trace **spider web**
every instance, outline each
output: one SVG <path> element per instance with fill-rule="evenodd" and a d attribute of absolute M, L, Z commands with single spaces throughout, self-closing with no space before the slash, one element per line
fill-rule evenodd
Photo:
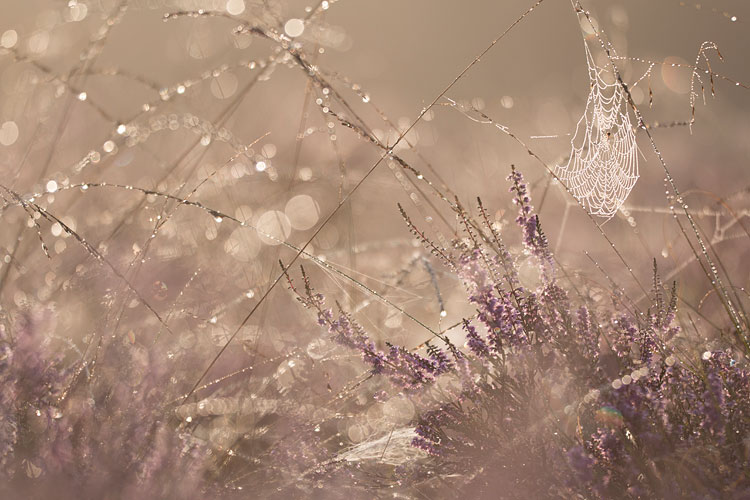
<path fill-rule="evenodd" d="M 567 165 L 554 168 L 558 177 L 591 214 L 611 218 L 623 204 L 638 179 L 638 152 L 635 134 L 625 107 L 626 101 L 622 88 L 616 82 L 607 84 L 602 77 L 605 70 L 596 66 L 589 48 L 585 45 L 591 88 L 584 113 L 577 124 L 575 133 L 571 141 L 571 154 Z"/>

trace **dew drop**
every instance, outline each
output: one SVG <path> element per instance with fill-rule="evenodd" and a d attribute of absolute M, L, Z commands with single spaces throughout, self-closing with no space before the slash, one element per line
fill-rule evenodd
<path fill-rule="evenodd" d="M 284 211 L 294 229 L 301 230 L 311 229 L 318 221 L 320 212 L 317 202 L 310 195 L 297 195 L 289 200 L 286 205 Z"/>
<path fill-rule="evenodd" d="M 293 18 L 287 21 L 284 26 L 284 30 L 286 34 L 290 37 L 294 38 L 299 36 L 303 33 L 305 28 L 304 21 L 300 19 Z"/>
<path fill-rule="evenodd" d="M 4 32 L 0 38 L 0 45 L 4 48 L 9 49 L 15 46 L 18 40 L 18 35 L 16 31 L 11 29 Z"/>
<path fill-rule="evenodd" d="M 278 245 L 290 236 L 292 227 L 288 218 L 284 212 L 272 210 L 264 213 L 259 217 L 256 224 L 258 235 L 263 243 L 270 245 Z"/>
<path fill-rule="evenodd" d="M 236 76 L 229 72 L 225 72 L 213 78 L 210 84 L 211 93 L 218 99 L 225 99 L 234 95 L 238 87 L 238 80 Z"/>
<path fill-rule="evenodd" d="M 8 121 L 3 123 L 0 127 L 0 143 L 4 146 L 9 146 L 15 143 L 18 138 L 19 134 L 19 129 L 17 125 L 14 121 Z"/>
<path fill-rule="evenodd" d="M 34 53 L 39 54 L 43 53 L 47 50 L 49 43 L 49 33 L 44 30 L 40 30 L 31 35 L 27 43 L 29 50 Z"/>
<path fill-rule="evenodd" d="M 242 14 L 245 10 L 245 5 L 244 0 L 228 0 L 226 4 L 226 9 L 229 14 L 233 15 L 237 15 Z"/>
<path fill-rule="evenodd" d="M 69 11 L 67 12 L 67 16 L 70 21 L 78 22 L 84 20 L 87 15 L 88 11 L 86 4 L 75 1 L 71 1 L 69 4 Z"/>

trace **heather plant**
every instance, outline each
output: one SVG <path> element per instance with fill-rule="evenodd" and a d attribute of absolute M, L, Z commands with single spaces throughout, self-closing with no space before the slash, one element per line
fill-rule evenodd
<path fill-rule="evenodd" d="M 428 344 L 425 356 L 391 344 L 381 351 L 348 312 L 326 309 L 323 296 L 314 292 L 303 270 L 304 291 L 291 286 L 302 304 L 316 312 L 319 322 L 337 343 L 360 352 L 372 375 L 387 377 L 400 391 L 425 392 L 441 377 L 456 377 L 462 384 L 449 400 L 437 405 L 422 398 L 411 445 L 435 458 L 424 466 L 437 475 L 458 475 L 465 484 L 454 484 L 458 493 L 485 496 L 503 490 L 502 498 L 555 498 L 579 495 L 586 498 L 743 498 L 750 493 L 748 470 L 750 390 L 745 352 L 730 344 L 700 353 L 677 351 L 674 340 L 685 333 L 674 323 L 677 306 L 676 285 L 667 295 L 655 265 L 651 305 L 645 312 L 621 310 L 623 298 L 613 292 L 610 305 L 596 306 L 576 289 L 570 294 L 556 276 L 553 257 L 521 174 L 514 169 L 508 178 L 518 211 L 517 221 L 525 252 L 514 256 L 503 245 L 500 231 L 491 223 L 475 227 L 461 211 L 467 237 L 453 243 L 453 253 L 423 239 L 460 278 L 476 311 L 475 319 L 463 321 L 465 342 L 460 350 L 450 339 L 440 337 L 445 349 Z M 537 283 L 524 284 L 516 271 L 521 260 L 532 260 L 539 273 Z M 486 214 L 480 201 L 479 210 L 484 222 Z"/>
<path fill-rule="evenodd" d="M 3 362 L 1 374 L 3 386 L 3 490 L 5 495 L 35 497 L 45 493 L 64 498 L 105 497 L 116 491 L 119 498 L 139 498 L 144 495 L 165 498 L 202 498 L 206 492 L 200 489 L 207 464 L 207 447 L 183 433 L 176 433 L 161 411 L 162 387 L 168 383 L 169 374 L 143 350 L 129 350 L 117 345 L 110 346 L 97 357 L 96 363 L 84 366 L 67 362 L 51 341 L 42 335 L 54 314 L 50 310 L 30 311 L 11 328 L 2 331 Z M 81 378 L 93 376 L 82 371 L 99 371 L 92 383 L 82 387 Z M 173 482 L 175 477 L 183 477 L 178 485 Z M 40 488 L 39 477 L 44 477 L 44 486 Z"/>

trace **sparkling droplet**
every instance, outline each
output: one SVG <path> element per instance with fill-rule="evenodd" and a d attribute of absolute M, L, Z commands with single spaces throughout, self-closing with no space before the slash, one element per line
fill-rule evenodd
<path fill-rule="evenodd" d="M 237 15 L 242 14 L 245 10 L 246 6 L 243 0 L 228 0 L 226 4 L 226 9 L 229 14 L 233 15 Z"/>
<path fill-rule="evenodd" d="M 15 46 L 18 40 L 18 35 L 16 31 L 11 29 L 4 32 L 0 38 L 0 45 L 4 48 L 9 49 Z"/>
<path fill-rule="evenodd" d="M 19 134 L 19 129 L 17 125 L 14 121 L 8 121 L 3 123 L 0 127 L 0 143 L 4 146 L 9 146 L 15 143 L 18 138 Z"/>
<path fill-rule="evenodd" d="M 301 230 L 307 230 L 314 226 L 319 220 L 320 211 L 317 203 L 310 195 L 298 195 L 290 199 L 287 203 L 284 211 L 294 229 Z"/>
<path fill-rule="evenodd" d="M 300 19 L 293 18 L 289 20 L 285 23 L 284 30 L 289 37 L 294 38 L 299 36 L 303 33 L 305 28 L 304 21 Z"/>

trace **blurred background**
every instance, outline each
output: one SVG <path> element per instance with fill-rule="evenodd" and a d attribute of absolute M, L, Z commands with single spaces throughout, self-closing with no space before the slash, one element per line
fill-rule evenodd
<path fill-rule="evenodd" d="M 384 152 L 360 133 L 364 131 L 389 146 L 477 54 L 533 4 L 527 1 L 486 2 L 378 1 L 131 0 L 6 1 L 0 24 L 0 175 L 4 201 L 0 221 L 0 315 L 8 325 L 23 311 L 46 311 L 46 332 L 73 359 L 102 337 L 146 353 L 159 344 L 159 356 L 172 373 L 172 397 L 184 395 L 233 334 L 238 333 L 202 382 L 233 376 L 204 390 L 203 395 L 237 391 L 274 402 L 239 420 L 237 406 L 207 412 L 198 432 L 222 450 L 255 432 L 272 443 L 293 426 L 281 414 L 306 422 L 329 422 L 333 445 L 342 450 L 368 439 L 376 439 L 414 416 L 414 406 L 396 395 L 376 411 L 364 412 L 365 401 L 328 404 L 365 372 L 356 356 L 335 347 L 281 282 L 240 329 L 240 325 L 279 274 L 279 259 L 288 263 Z M 672 216 L 661 166 L 643 132 L 637 133 L 641 177 L 619 213 L 610 220 L 588 217 L 528 150 L 493 124 L 478 123 L 476 109 L 513 134 L 550 167 L 566 164 L 573 134 L 590 90 L 584 43 L 587 39 L 598 66 L 607 67 L 598 43 L 567 1 L 546 0 L 536 7 L 445 94 L 434 106 L 394 150 L 414 171 L 385 159 L 309 243 L 303 262 L 315 287 L 353 313 L 376 339 L 415 347 L 430 335 L 402 312 L 439 331 L 472 314 L 460 283 L 413 238 L 398 211 L 397 202 L 430 238 L 447 243 L 461 232 L 455 216 L 433 188 L 475 213 L 478 195 L 512 243 L 518 241 L 506 178 L 513 163 L 524 173 L 558 261 L 577 282 L 608 291 L 614 282 L 637 301 L 650 286 L 654 258 L 665 281 L 678 280 L 681 297 L 696 322 L 713 318 L 710 287 Z M 750 153 L 749 7 L 745 1 L 591 1 L 583 4 L 617 51 L 619 68 L 635 99 L 700 229 L 737 287 L 748 281 L 748 161 Z M 705 51 L 715 78 L 692 81 L 696 120 L 690 128 L 692 66 L 704 41 L 715 42 L 721 52 Z M 320 76 L 313 80 L 288 53 L 289 47 L 303 54 Z M 136 366 L 123 375 L 135 388 L 147 373 Z M 253 25 L 278 35 L 275 41 L 236 28 Z M 625 263 L 611 250 L 597 223 L 616 246 Z M 203 12 L 165 20 L 165 13 Z M 336 116 L 344 116 L 361 130 L 343 126 Z M 34 202 L 48 216 L 21 204 Z"/>

